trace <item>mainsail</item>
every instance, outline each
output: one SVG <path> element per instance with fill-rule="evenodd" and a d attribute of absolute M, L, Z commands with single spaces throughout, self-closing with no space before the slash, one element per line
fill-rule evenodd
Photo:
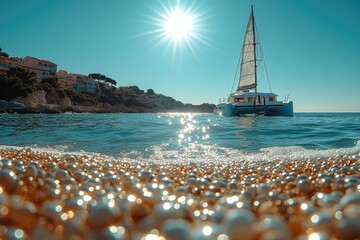
<path fill-rule="evenodd" d="M 247 27 L 243 45 L 242 56 L 239 84 L 237 90 L 238 91 L 245 91 L 256 88 L 257 83 L 256 74 L 256 52 L 255 33 L 254 24 L 255 26 L 254 20 L 253 9 L 252 9 Z"/>

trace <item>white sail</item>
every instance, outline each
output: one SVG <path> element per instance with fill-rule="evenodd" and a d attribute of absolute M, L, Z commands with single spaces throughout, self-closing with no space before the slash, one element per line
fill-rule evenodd
<path fill-rule="evenodd" d="M 230 117 L 233 116 L 239 116 L 251 114 L 255 114 L 269 116 L 293 116 L 293 102 L 288 100 L 282 101 L 277 100 L 277 95 L 272 92 L 269 82 L 270 92 L 258 92 L 257 79 L 257 71 L 258 67 L 256 63 L 258 60 L 256 55 L 260 49 L 260 55 L 263 59 L 263 56 L 261 47 L 257 48 L 258 35 L 256 33 L 254 17 L 253 11 L 253 7 L 251 7 L 251 12 L 246 31 L 242 50 L 242 54 L 240 58 L 241 62 L 237 67 L 235 76 L 237 76 L 239 68 L 240 66 L 240 77 L 236 92 L 233 92 L 234 81 L 228 100 L 219 103 L 214 110 L 214 113 L 224 116 Z M 267 76 L 265 61 L 262 62 Z M 236 77 L 234 79 L 235 82 Z"/>
<path fill-rule="evenodd" d="M 243 46 L 241 66 L 240 71 L 240 75 L 239 84 L 237 90 L 243 90 L 241 91 L 253 89 L 256 87 L 256 55 L 255 50 L 256 52 L 255 45 L 254 21 L 253 10 L 251 12 L 244 40 Z"/>

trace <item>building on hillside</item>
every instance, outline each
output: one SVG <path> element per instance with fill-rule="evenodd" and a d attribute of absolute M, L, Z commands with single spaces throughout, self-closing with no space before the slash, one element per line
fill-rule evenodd
<path fill-rule="evenodd" d="M 0 58 L 0 71 L 8 71 L 9 69 L 9 64 L 7 60 L 5 59 L 7 58 Z"/>
<path fill-rule="evenodd" d="M 20 63 L 21 67 L 22 67 L 29 70 L 30 71 L 35 73 L 38 80 L 41 81 L 42 79 L 55 76 L 57 70 L 57 66 L 56 64 L 46 60 L 43 60 L 32 57 L 26 56 L 25 58 L 21 59 Z"/>
<path fill-rule="evenodd" d="M 50 74 L 54 76 L 55 76 L 56 70 L 57 70 L 57 66 L 56 64 L 46 60 L 42 60 L 32 57 L 27 56 L 21 60 L 21 64 L 23 65 L 35 67 L 41 68 L 41 69 L 49 71 Z"/>
<path fill-rule="evenodd" d="M 99 84 L 92 78 L 88 76 L 84 75 L 81 75 L 77 76 L 76 86 L 76 90 L 80 92 L 94 93 L 98 88 L 99 90 Z"/>
<path fill-rule="evenodd" d="M 8 62 L 10 63 L 10 67 L 19 67 L 21 64 L 21 58 L 15 57 L 9 57 L 11 58 L 7 58 Z"/>
<path fill-rule="evenodd" d="M 58 84 L 60 88 L 67 89 L 74 89 L 80 92 L 91 93 L 95 93 L 98 89 L 99 91 L 99 85 L 97 81 L 96 81 L 92 78 L 86 75 L 85 75 L 70 73 L 64 70 L 60 70 L 55 74 L 58 78 Z"/>
<path fill-rule="evenodd" d="M 58 81 L 57 82 L 59 87 L 63 89 L 75 89 L 76 87 L 77 76 L 80 74 L 69 74 L 67 71 L 63 70 L 59 70 L 56 74 Z"/>
<path fill-rule="evenodd" d="M 37 79 L 40 81 L 45 78 L 51 77 L 55 76 L 57 65 L 49 61 L 39 59 L 27 56 L 28 57 L 23 58 L 23 59 L 15 57 L 5 58 L 4 57 L 0 58 L 0 71 L 7 71 L 11 68 L 16 67 L 21 67 L 21 68 L 29 70 L 31 72 L 35 73 Z"/>
<path fill-rule="evenodd" d="M 30 66 L 26 65 L 21 65 L 20 67 L 24 68 L 30 71 L 31 72 L 35 73 L 36 77 L 39 82 L 41 82 L 41 80 L 46 78 L 53 77 L 55 76 L 51 74 L 50 73 L 50 72 L 41 68 L 37 67 Z"/>
<path fill-rule="evenodd" d="M 11 68 L 14 67 L 19 67 L 20 65 L 21 59 L 16 57 L 7 58 L 1 57 L 0 60 L 0 71 L 7 71 Z"/>

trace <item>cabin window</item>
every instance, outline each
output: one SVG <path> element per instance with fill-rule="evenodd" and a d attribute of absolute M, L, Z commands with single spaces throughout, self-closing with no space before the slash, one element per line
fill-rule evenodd
<path fill-rule="evenodd" d="M 248 102 L 253 102 L 254 98 L 252 97 L 248 97 Z"/>
<path fill-rule="evenodd" d="M 244 102 L 245 100 L 245 98 L 243 97 L 239 97 L 241 98 L 235 98 L 234 101 L 237 102 Z"/>
<path fill-rule="evenodd" d="M 276 98 L 272 96 L 270 98 L 269 96 L 269 101 L 272 102 L 276 101 Z"/>

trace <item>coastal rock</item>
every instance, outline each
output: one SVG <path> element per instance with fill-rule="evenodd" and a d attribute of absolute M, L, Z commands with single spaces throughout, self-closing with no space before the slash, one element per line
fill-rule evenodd
<path fill-rule="evenodd" d="M 37 106 L 37 110 L 41 113 L 60 113 L 62 112 L 59 106 L 60 105 L 48 104 L 38 104 Z"/>
<path fill-rule="evenodd" d="M 21 113 L 29 111 L 29 107 L 24 104 L 20 103 L 16 101 L 8 101 L 0 100 L 0 109 L 1 109 L 9 113 L 19 112 Z"/>
<path fill-rule="evenodd" d="M 24 105 L 29 109 L 30 114 L 33 111 L 30 109 L 36 109 L 38 104 L 47 104 L 47 102 L 45 98 L 46 92 L 41 90 L 42 91 L 37 91 L 32 93 L 28 93 L 26 97 L 20 97 L 22 96 L 17 97 L 14 99 L 13 100 Z"/>
<path fill-rule="evenodd" d="M 24 103 L 31 108 L 36 108 L 38 104 L 47 104 L 47 102 L 45 98 L 46 92 L 44 91 L 37 91 L 33 93 L 29 93 L 26 98 L 25 97 Z"/>
<path fill-rule="evenodd" d="M 47 93 L 46 96 L 47 103 L 51 104 L 55 104 L 64 107 L 68 107 L 72 106 L 72 102 L 70 98 L 66 95 L 65 94 L 61 97 L 57 91 L 51 91 Z"/>
<path fill-rule="evenodd" d="M 152 92 L 149 94 L 135 86 L 130 87 L 121 87 L 117 89 L 109 90 L 105 91 L 101 96 L 87 93 L 81 93 L 74 90 L 52 89 L 47 92 L 43 91 L 38 91 L 28 94 L 26 98 L 21 97 L 17 97 L 12 102 L 0 100 L 0 112 L 7 113 L 63 113 L 67 112 L 84 113 L 116 113 L 120 112 L 129 113 L 143 113 L 166 112 L 192 112 L 211 113 L 216 105 L 206 103 L 199 105 L 185 104 L 170 97 Z"/>

